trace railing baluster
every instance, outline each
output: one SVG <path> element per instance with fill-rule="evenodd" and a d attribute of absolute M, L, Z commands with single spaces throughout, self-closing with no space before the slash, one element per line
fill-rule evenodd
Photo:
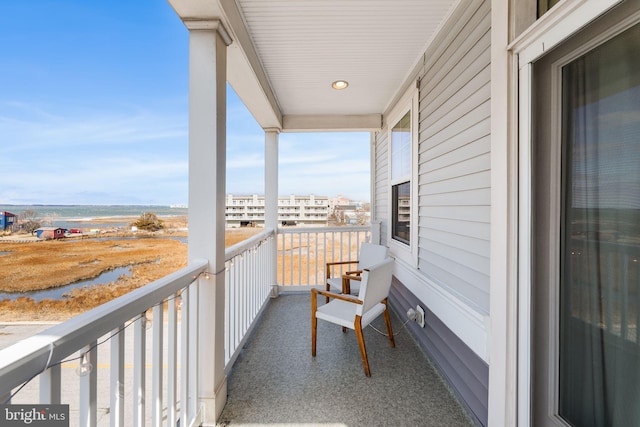
<path fill-rule="evenodd" d="M 189 316 L 189 358 L 188 362 L 189 372 L 189 383 L 192 391 L 196 393 L 199 388 L 198 381 L 199 366 L 198 365 L 198 347 L 199 327 L 198 316 L 199 312 L 198 308 L 199 292 L 199 280 L 190 287 L 189 305 L 190 303 Z M 193 394 L 189 400 L 190 406 L 190 417 L 188 423 L 197 413 L 197 395 Z"/>
<path fill-rule="evenodd" d="M 134 321 L 134 359 L 133 389 L 133 423 L 137 426 L 144 426 L 145 420 L 145 397 L 146 375 L 146 316 L 143 312 L 139 318 Z"/>
<path fill-rule="evenodd" d="M 302 239 L 302 233 L 299 233 L 298 236 L 298 284 L 301 284 L 302 280 L 302 248 L 303 244 Z"/>
<path fill-rule="evenodd" d="M 323 231 L 323 259 L 325 266 L 328 261 L 327 256 L 327 233 Z M 323 280 L 324 284 L 326 283 L 327 279 L 326 275 L 326 271 L 324 271 Z"/>
<path fill-rule="evenodd" d="M 97 341 L 93 341 L 83 350 L 85 361 L 91 365 L 88 373 L 80 377 L 80 400 L 79 404 L 80 422 L 80 426 L 87 427 L 93 427 L 97 425 L 97 372 L 98 368 L 97 363 Z M 80 363 L 84 362 L 81 355 Z"/>
<path fill-rule="evenodd" d="M 184 288 L 181 293 L 181 307 L 180 314 L 181 318 L 180 339 L 181 343 L 180 350 L 180 392 L 181 396 L 180 401 L 180 426 L 187 425 L 189 418 L 189 388 L 190 384 L 189 379 L 189 330 L 190 306 L 189 308 L 190 293 L 189 288 Z"/>
<path fill-rule="evenodd" d="M 310 282 L 310 260 L 311 250 L 310 245 L 311 247 L 310 233 L 306 233 L 306 250 L 305 263 L 307 267 L 306 270 L 306 283 L 309 284 Z"/>
<path fill-rule="evenodd" d="M 54 365 L 43 373 L 40 377 L 40 404 L 61 404 L 61 399 L 60 393 L 61 391 L 61 365 Z"/>
<path fill-rule="evenodd" d="M 294 239 L 294 235 L 290 233 L 290 248 L 289 252 L 291 255 L 289 259 L 290 259 L 290 264 L 289 262 L 290 270 L 290 283 L 288 284 L 293 285 L 294 283 L 294 261 L 293 257 L 294 249 L 294 243 L 293 245 Z"/>
<path fill-rule="evenodd" d="M 153 321 L 152 325 L 153 331 L 152 376 L 152 414 L 151 426 L 158 427 L 162 426 L 163 398 L 163 354 L 164 348 L 163 343 L 164 311 L 163 302 L 153 307 Z"/>
<path fill-rule="evenodd" d="M 241 292 L 238 286 L 241 280 L 239 276 L 240 267 L 239 263 L 239 259 L 237 257 L 232 260 L 233 264 L 232 272 L 233 278 L 231 283 L 233 286 L 233 301 L 236 307 L 240 305 Z M 240 333 L 239 328 L 241 312 L 240 310 L 233 310 L 232 330 L 231 339 L 232 339 L 231 343 L 233 347 L 235 347 Z"/>
<path fill-rule="evenodd" d="M 234 336 L 234 341 L 233 345 L 236 346 L 238 342 L 241 335 L 241 327 L 242 311 L 239 307 L 241 306 L 242 297 L 243 293 L 241 288 L 242 278 L 242 260 L 239 256 L 235 258 L 235 275 L 236 279 L 234 283 L 236 295 L 236 302 L 238 309 L 236 310 L 234 326 L 235 333 Z"/>
<path fill-rule="evenodd" d="M 277 238 L 278 240 L 278 247 L 280 247 L 280 256 L 278 257 L 281 261 L 280 266 L 282 274 L 281 275 L 281 283 L 284 287 L 285 283 L 285 262 L 287 258 L 285 248 L 285 235 L 283 234 L 278 234 Z"/>
<path fill-rule="evenodd" d="M 319 271 L 318 267 L 319 263 L 318 256 L 319 258 L 318 246 L 319 234 L 320 233 L 316 232 L 314 237 L 315 241 L 315 246 L 314 251 L 315 257 L 314 255 L 315 264 L 314 268 L 315 274 L 314 285 L 318 285 L 319 283 L 318 271 Z"/>
<path fill-rule="evenodd" d="M 245 323 L 245 327 L 243 332 L 243 336 L 248 329 L 251 323 L 252 314 L 254 309 L 253 301 L 254 299 L 255 275 L 255 259 L 256 257 L 254 251 L 255 248 L 248 248 L 248 256 L 249 256 L 247 273 L 249 277 L 248 276 L 247 289 L 246 300 L 245 302 L 247 307 Z"/>
<path fill-rule="evenodd" d="M 246 303 L 248 290 L 247 289 L 247 284 L 249 272 L 248 271 L 248 256 L 240 255 L 241 262 L 239 267 L 241 267 L 241 279 L 238 285 L 241 293 L 240 304 L 241 309 L 240 311 L 241 315 L 240 317 L 239 338 L 245 334 L 246 328 L 246 319 L 248 308 Z"/>
<path fill-rule="evenodd" d="M 176 426 L 177 420 L 176 406 L 177 394 L 177 315 L 176 302 L 177 294 L 173 294 L 168 301 L 168 324 L 167 339 L 168 343 L 167 348 L 168 353 L 167 356 L 168 367 L 167 378 L 167 426 Z"/>
<path fill-rule="evenodd" d="M 344 252 L 343 239 L 344 234 L 340 232 L 339 237 L 339 259 L 342 260 L 347 260 L 349 259 L 348 255 L 345 259 L 343 252 Z M 344 274 L 344 267 L 342 264 L 340 267 L 340 275 Z"/>
<path fill-rule="evenodd" d="M 235 314 L 227 308 L 230 306 L 234 306 L 235 294 L 233 284 L 233 260 L 227 260 L 226 264 L 225 279 L 225 295 L 227 304 L 225 312 L 226 323 L 227 327 L 225 333 L 225 357 L 227 357 L 233 341 L 234 331 L 234 326 L 235 322 L 233 321 Z"/>
<path fill-rule="evenodd" d="M 110 341 L 110 362 L 111 366 L 110 373 L 110 422 L 112 427 L 124 427 L 124 359 L 125 339 L 124 324 L 112 332 L 113 336 Z"/>

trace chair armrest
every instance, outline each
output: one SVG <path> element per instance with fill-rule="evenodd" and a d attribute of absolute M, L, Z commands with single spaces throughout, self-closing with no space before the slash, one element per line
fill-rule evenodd
<path fill-rule="evenodd" d="M 357 264 L 358 263 L 357 259 L 356 261 L 350 260 L 352 261 L 339 261 L 327 262 L 326 265 L 326 274 L 325 276 L 328 280 L 331 276 L 331 267 L 335 265 Z"/>
<path fill-rule="evenodd" d="M 327 262 L 326 265 L 335 265 L 352 264 L 356 264 L 360 261 L 356 260 L 351 260 L 349 261 L 339 261 Z"/>
<path fill-rule="evenodd" d="M 352 275 L 346 274 L 342 276 L 342 278 L 343 280 L 348 279 L 357 281 L 361 281 L 362 279 L 362 277 L 358 275 Z"/>
<path fill-rule="evenodd" d="M 322 295 L 327 297 L 341 300 L 357 304 L 362 304 L 364 302 L 352 296 L 348 295 L 335 293 L 317 289 L 311 289 L 312 297 L 317 297 L 318 295 Z"/>

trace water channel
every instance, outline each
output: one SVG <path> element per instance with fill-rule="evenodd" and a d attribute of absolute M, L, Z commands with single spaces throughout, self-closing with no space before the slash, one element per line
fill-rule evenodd
<path fill-rule="evenodd" d="M 31 298 L 36 302 L 46 299 L 51 299 L 55 300 L 64 298 L 64 294 L 75 288 L 81 288 L 87 286 L 98 285 L 102 285 L 116 281 L 120 276 L 124 275 L 131 276 L 131 271 L 130 267 L 119 267 L 112 270 L 103 272 L 98 276 L 92 279 L 84 280 L 58 287 L 49 289 L 26 292 L 6 293 L 0 292 L 0 301 L 5 299 L 14 300 L 20 297 L 25 296 Z M 102 237 L 92 238 L 98 241 L 121 240 L 147 238 L 147 236 L 132 236 L 130 237 Z M 167 238 L 179 241 L 185 244 L 188 244 L 188 238 L 180 236 L 153 237 L 156 238 Z M 7 255 L 11 253 L 10 251 L 0 251 L 0 256 Z M 73 238 L 67 242 L 74 242 Z"/>
<path fill-rule="evenodd" d="M 27 292 L 5 293 L 0 293 L 0 300 L 6 300 L 4 299 L 14 300 L 23 296 L 31 298 L 36 302 L 46 299 L 51 299 L 55 300 L 64 298 L 64 294 L 75 288 L 81 288 L 86 286 L 101 285 L 116 281 L 120 276 L 124 275 L 131 276 L 131 271 L 130 267 L 119 267 L 112 270 L 107 271 L 92 279 L 78 281 L 64 286 L 42 290 Z"/>

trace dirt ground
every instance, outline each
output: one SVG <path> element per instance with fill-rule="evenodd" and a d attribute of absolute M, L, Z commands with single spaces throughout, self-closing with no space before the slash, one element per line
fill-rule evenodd
<path fill-rule="evenodd" d="M 117 281 L 103 285 L 75 289 L 70 293 L 70 297 L 59 300 L 45 300 L 37 303 L 26 297 L 21 297 L 13 301 L 7 300 L 0 301 L 0 321 L 57 320 L 63 320 L 88 310 L 187 266 L 187 245 L 171 237 L 179 237 L 180 232 L 168 236 L 128 239 L 124 238 L 101 241 L 94 239 L 69 239 L 45 241 L 21 242 L 0 240 L 0 292 L 21 292 L 31 290 L 46 289 L 96 277 L 105 271 L 124 266 L 131 266 L 131 276 L 121 276 Z M 261 231 L 253 229 L 227 230 L 225 246 L 229 247 Z"/>

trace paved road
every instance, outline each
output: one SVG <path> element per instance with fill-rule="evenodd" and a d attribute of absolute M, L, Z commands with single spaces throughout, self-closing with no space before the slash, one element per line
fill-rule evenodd
<path fill-rule="evenodd" d="M 60 322 L 0 322 L 0 349 L 3 349 L 19 341 L 45 330 L 54 325 L 58 324 Z"/>

